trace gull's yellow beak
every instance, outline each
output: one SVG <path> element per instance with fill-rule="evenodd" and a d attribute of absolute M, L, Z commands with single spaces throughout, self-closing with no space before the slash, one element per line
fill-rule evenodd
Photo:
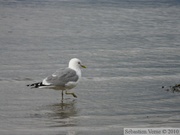
<path fill-rule="evenodd" d="M 86 66 L 82 65 L 81 66 L 82 68 L 86 68 Z"/>

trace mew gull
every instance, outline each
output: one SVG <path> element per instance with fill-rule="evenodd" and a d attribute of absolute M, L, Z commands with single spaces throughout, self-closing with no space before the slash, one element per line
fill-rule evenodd
<path fill-rule="evenodd" d="M 62 90 L 62 101 L 63 99 L 63 91 L 65 91 L 65 94 L 69 94 L 75 97 L 77 97 L 74 93 L 68 92 L 66 91 L 73 88 L 78 84 L 78 83 L 81 77 L 81 69 L 79 68 L 86 68 L 86 66 L 82 65 L 81 61 L 79 59 L 75 58 L 74 58 L 69 61 L 69 66 L 63 70 L 58 70 L 50 76 L 46 77 L 42 82 L 32 83 L 34 84 L 29 84 L 26 86 L 30 86 L 32 88 L 47 88 L 57 90 Z"/>

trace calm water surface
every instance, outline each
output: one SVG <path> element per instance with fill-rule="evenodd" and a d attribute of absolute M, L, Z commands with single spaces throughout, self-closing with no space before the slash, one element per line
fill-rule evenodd
<path fill-rule="evenodd" d="M 0 134 L 7 135 L 85 135 L 123 135 L 123 127 L 180 127 L 180 93 L 176 93 L 168 92 L 161 88 L 163 86 L 170 86 L 180 83 L 180 37 L 180 2 L 177 0 L 137 0 L 133 1 L 119 0 L 98 0 L 64 0 L 1 0 L 0 3 Z M 74 90 L 78 97 L 77 100 L 70 96 L 66 96 L 64 102 L 61 104 L 61 92 L 52 90 L 34 89 L 27 88 L 26 84 L 39 81 L 59 68 L 63 68 L 67 66 L 68 60 L 74 57 L 80 58 L 88 68 L 83 70 L 83 77 L 80 83 Z"/>

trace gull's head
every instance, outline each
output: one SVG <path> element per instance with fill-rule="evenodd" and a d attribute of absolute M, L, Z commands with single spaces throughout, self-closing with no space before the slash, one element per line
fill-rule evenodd
<path fill-rule="evenodd" d="M 80 60 L 76 58 L 72 58 L 69 62 L 69 68 L 74 69 L 86 68 L 87 67 L 83 65 L 81 61 L 82 60 Z"/>

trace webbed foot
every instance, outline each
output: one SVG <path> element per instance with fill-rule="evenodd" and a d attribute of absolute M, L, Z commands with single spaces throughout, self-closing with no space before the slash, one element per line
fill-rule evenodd
<path fill-rule="evenodd" d="M 69 92 L 66 91 L 65 94 L 67 95 L 71 95 L 76 98 L 77 98 L 76 94 L 72 92 L 73 93 Z"/>

